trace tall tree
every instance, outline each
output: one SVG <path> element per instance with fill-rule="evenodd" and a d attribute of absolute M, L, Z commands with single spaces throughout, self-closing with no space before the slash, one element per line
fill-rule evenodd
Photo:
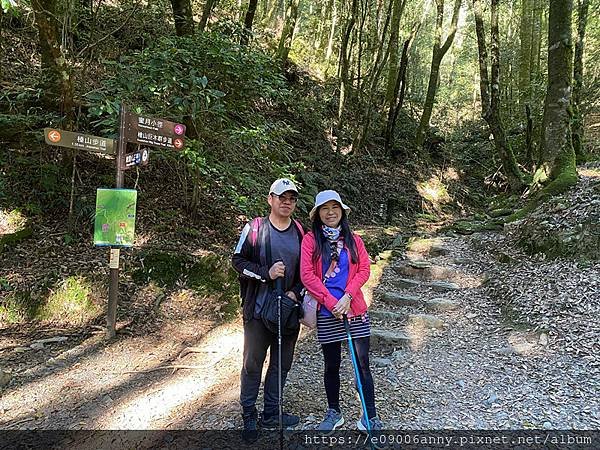
<path fill-rule="evenodd" d="M 355 26 L 358 13 L 358 0 L 352 0 L 351 12 L 346 24 L 342 38 L 340 49 L 339 69 L 340 87 L 338 110 L 338 127 L 342 126 L 342 121 L 346 98 L 348 92 L 350 87 L 350 78 L 349 74 L 350 64 L 350 55 L 351 46 L 349 45 L 354 26 Z"/>
<path fill-rule="evenodd" d="M 181 36 L 192 35 L 194 31 L 194 24 L 192 14 L 192 9 L 190 0 L 171 0 L 171 3 L 173 11 L 175 26 L 177 36 Z"/>
<path fill-rule="evenodd" d="M 416 143 L 419 147 L 423 145 L 430 121 L 433 108 L 439 80 L 439 71 L 442 59 L 447 52 L 451 45 L 457 30 L 458 17 L 460 12 L 461 0 L 455 0 L 451 23 L 446 40 L 443 45 L 441 43 L 443 30 L 444 8 L 444 0 L 436 0 L 437 9 L 436 18 L 436 27 L 433 52 L 427 93 L 422 114 L 416 136 Z"/>
<path fill-rule="evenodd" d="M 542 129 L 543 135 L 541 153 L 541 163 L 535 179 L 551 181 L 544 191 L 552 194 L 561 192 L 577 182 L 576 159 L 572 143 L 572 138 L 570 125 L 572 116 L 571 111 L 571 94 L 573 70 L 572 25 L 572 0 L 550 0 L 549 9 L 548 32 L 548 82 L 544 110 Z"/>
<path fill-rule="evenodd" d="M 284 26 L 280 38 L 277 54 L 280 61 L 285 64 L 287 60 L 291 47 L 297 20 L 300 0 L 289 0 L 289 2 L 286 9 Z"/>
<path fill-rule="evenodd" d="M 523 110 L 528 103 L 529 105 L 531 80 L 531 63 L 533 20 L 533 0 L 521 0 L 520 40 L 518 85 L 519 87 L 519 102 Z"/>
<path fill-rule="evenodd" d="M 331 22 L 329 35 L 326 53 L 325 57 L 327 64 L 331 57 L 333 50 L 333 46 L 336 28 L 337 22 L 337 2 L 334 0 L 330 0 L 331 12 Z"/>
<path fill-rule="evenodd" d="M 58 106 L 65 119 L 65 127 L 70 130 L 74 120 L 74 89 L 72 71 L 67 62 L 66 56 L 61 48 L 57 18 L 57 0 L 33 0 L 32 4 L 36 25 L 38 30 L 41 53 L 42 70 L 48 77 L 45 90 L 46 99 L 49 104 L 55 105 L 58 96 Z"/>
<path fill-rule="evenodd" d="M 241 45 L 246 45 L 250 37 L 254 19 L 256 12 L 258 0 L 250 0 L 249 3 L 248 9 L 246 13 L 244 23 L 245 31 L 242 35 L 240 41 Z"/>
<path fill-rule="evenodd" d="M 199 31 L 203 32 L 205 29 L 209 19 L 215 6 L 217 2 L 217 0 L 206 0 L 203 9 L 201 18 L 198 27 Z"/>
<path fill-rule="evenodd" d="M 589 5 L 589 0 L 578 0 L 577 42 L 575 48 L 573 80 L 573 118 L 572 127 L 573 145 L 577 160 L 585 160 L 583 119 L 580 109 L 581 97 L 581 92 L 583 85 L 583 73 L 584 65 L 583 61 L 584 49 L 584 43 Z"/>
<path fill-rule="evenodd" d="M 503 171 L 506 176 L 512 191 L 519 191 L 524 185 L 523 178 L 518 166 L 513 152 L 508 142 L 500 114 L 500 62 L 498 16 L 498 0 L 491 0 L 491 38 L 490 42 L 491 50 L 491 79 L 488 73 L 488 56 L 481 0 L 473 0 L 474 11 L 479 58 L 480 85 L 481 97 L 482 116 L 487 122 L 493 136 L 496 149 L 502 162 Z"/>
<path fill-rule="evenodd" d="M 387 84 L 386 99 L 387 105 L 391 107 L 396 98 L 397 92 L 395 92 L 396 80 L 398 75 L 399 51 L 399 40 L 400 22 L 406 0 L 391 0 L 393 3 L 392 15 L 390 28 L 389 58 Z"/>

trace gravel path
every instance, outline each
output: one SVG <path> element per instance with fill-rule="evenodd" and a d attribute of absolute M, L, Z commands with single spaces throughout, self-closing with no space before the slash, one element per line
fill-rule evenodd
<path fill-rule="evenodd" d="M 520 312 L 513 307 L 508 315 L 504 302 L 507 292 L 522 295 L 523 287 L 536 281 L 525 277 L 514 283 L 515 268 L 540 263 L 514 250 L 502 235 L 480 234 L 469 236 L 454 236 L 413 243 L 408 251 L 378 262 L 367 297 L 373 298 L 372 315 L 374 333 L 372 358 L 378 413 L 388 429 L 600 429 L 600 359 L 598 352 L 576 351 L 577 340 L 563 327 L 557 330 L 531 322 L 526 326 L 513 322 Z M 242 338 L 240 321 L 212 328 L 196 319 L 180 319 L 148 335 L 121 337 L 114 343 L 104 343 L 97 334 L 66 350 L 62 347 L 51 353 L 52 343 L 42 349 L 26 351 L 48 352 L 45 361 L 30 367 L 12 364 L 0 402 L 0 429 L 228 429 L 241 427 L 238 402 Z M 315 428 L 327 407 L 322 380 L 323 360 L 314 332 L 302 332 L 285 395 L 285 408 L 300 415 L 303 429 Z M 353 384 L 353 371 L 346 353 L 342 363 L 342 402 L 348 428 L 353 429 L 361 409 Z M 576 330 L 589 323 L 584 346 L 600 341 L 598 327 L 599 299 L 590 292 L 584 318 L 570 314 Z M 585 276 L 600 279 L 600 264 L 585 267 Z M 511 263 L 499 264 L 498 252 L 511 254 Z M 7 361 L 22 356 L 13 350 L 2 355 Z M 553 300 L 540 294 L 531 302 Z M 180 357 L 182 350 L 192 346 L 194 350 Z M 531 270 L 522 273 L 540 277 L 538 272 Z M 556 265 L 564 270 L 565 264 L 557 260 Z M 505 284 L 500 296 L 497 286 Z"/>

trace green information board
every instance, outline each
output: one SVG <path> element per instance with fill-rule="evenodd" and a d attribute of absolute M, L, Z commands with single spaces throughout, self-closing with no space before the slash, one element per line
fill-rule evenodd
<path fill-rule="evenodd" d="M 129 247 L 133 246 L 135 226 L 135 222 L 137 191 L 130 189 L 97 189 L 96 208 L 94 234 L 94 245 L 101 246 Z"/>

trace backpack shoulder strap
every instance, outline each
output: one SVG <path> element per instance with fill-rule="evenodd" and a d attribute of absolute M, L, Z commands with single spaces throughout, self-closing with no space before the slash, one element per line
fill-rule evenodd
<path fill-rule="evenodd" d="M 304 228 L 302 224 L 296 219 L 294 219 L 294 222 L 296 226 L 300 236 L 300 240 L 302 240 L 305 234 Z"/>
<path fill-rule="evenodd" d="M 256 217 L 251 221 L 250 226 L 251 230 L 250 231 L 250 242 L 254 247 L 256 243 L 258 238 L 258 234 L 261 223 L 261 219 L 260 217 Z"/>

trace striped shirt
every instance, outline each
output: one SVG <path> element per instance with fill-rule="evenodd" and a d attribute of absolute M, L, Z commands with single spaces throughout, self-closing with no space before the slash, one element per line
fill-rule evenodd
<path fill-rule="evenodd" d="M 318 339 L 320 344 L 328 344 L 334 342 L 347 340 L 347 336 L 344 325 L 342 320 L 334 317 L 329 317 L 318 315 L 317 320 L 317 331 Z M 351 335 L 353 339 L 361 338 L 370 336 L 370 321 L 367 312 L 361 316 L 352 317 L 347 320 L 349 320 Z"/>

